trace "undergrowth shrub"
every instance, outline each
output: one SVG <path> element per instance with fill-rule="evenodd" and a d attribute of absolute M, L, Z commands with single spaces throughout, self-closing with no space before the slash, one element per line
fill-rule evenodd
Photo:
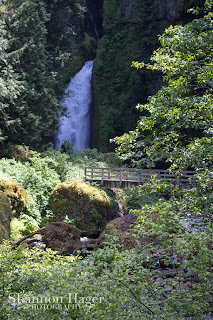
<path fill-rule="evenodd" d="M 42 159 L 37 153 L 33 153 L 29 162 L 22 163 L 13 159 L 0 159 L 0 170 L 11 177 L 27 191 L 30 196 L 31 200 L 28 205 L 28 209 L 30 213 L 36 220 L 39 224 L 41 222 L 42 216 L 45 216 L 46 212 L 49 208 L 49 194 L 53 189 L 60 181 L 58 174 L 52 169 L 48 167 L 48 163 L 47 159 Z"/>
<path fill-rule="evenodd" d="M 26 213 L 34 218 L 38 224 L 43 225 L 47 224 L 49 220 L 54 218 L 51 210 L 49 197 L 51 192 L 59 183 L 73 178 L 84 179 L 84 170 L 85 166 L 102 167 L 107 167 L 108 163 L 104 159 L 104 155 L 95 149 L 89 149 L 67 154 L 63 152 L 57 151 L 50 146 L 44 153 L 39 153 L 29 150 L 28 158 L 24 158 L 24 161 L 4 158 L 0 160 L 0 171 L 12 178 L 28 192 L 30 196 L 30 201 L 28 201 L 26 205 L 27 211 Z"/>

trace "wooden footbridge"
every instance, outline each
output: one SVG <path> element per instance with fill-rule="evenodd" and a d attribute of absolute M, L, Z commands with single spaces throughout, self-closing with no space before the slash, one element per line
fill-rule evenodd
<path fill-rule="evenodd" d="M 85 181 L 94 182 L 99 182 L 102 186 L 111 188 L 116 187 L 124 188 L 129 187 L 135 185 L 141 185 L 150 180 L 151 177 L 155 176 L 159 180 L 167 180 L 172 182 L 179 187 L 184 185 L 188 185 L 193 181 L 189 179 L 195 174 L 195 171 L 184 171 L 181 175 L 177 175 L 177 171 L 171 172 L 167 170 L 157 169 L 145 169 L 123 168 L 105 168 L 89 167 L 85 167 Z"/>

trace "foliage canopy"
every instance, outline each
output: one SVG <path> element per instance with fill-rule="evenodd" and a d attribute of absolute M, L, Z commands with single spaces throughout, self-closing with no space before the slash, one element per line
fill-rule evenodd
<path fill-rule="evenodd" d="M 147 104 L 143 105 L 138 104 L 137 108 L 141 110 L 142 114 L 135 130 L 114 139 L 117 145 L 117 152 L 123 160 L 130 160 L 134 165 L 151 167 L 163 161 L 167 161 L 172 168 L 195 167 L 195 168 L 209 166 L 212 162 L 213 124 L 213 111 L 212 113 L 213 100 L 212 96 L 213 90 L 213 19 L 213 15 L 211 11 L 205 13 L 203 18 L 195 19 L 184 26 L 170 26 L 159 39 L 161 43 L 161 47 L 153 53 L 151 60 L 152 64 L 141 63 L 133 61 L 133 66 L 137 68 L 145 68 L 162 72 L 166 83 L 154 96 L 150 97 Z M 213 2 L 209 1 L 205 4 L 206 11 Z"/>

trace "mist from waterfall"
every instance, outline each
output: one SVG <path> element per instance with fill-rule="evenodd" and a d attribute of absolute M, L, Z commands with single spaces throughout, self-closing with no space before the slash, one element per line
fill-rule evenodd
<path fill-rule="evenodd" d="M 83 67 L 71 80 L 68 86 L 65 91 L 64 97 L 61 104 L 67 106 L 68 116 L 60 117 L 60 127 L 56 137 L 56 142 L 55 146 L 58 151 L 65 140 L 69 141 L 73 146 L 74 151 L 82 150 L 90 147 L 91 135 L 91 120 L 92 91 L 92 87 L 91 83 L 92 75 L 93 61 L 87 61 Z"/>

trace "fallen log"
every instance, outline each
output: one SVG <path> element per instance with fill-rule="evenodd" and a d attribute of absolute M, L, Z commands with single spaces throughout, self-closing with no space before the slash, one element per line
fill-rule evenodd
<path fill-rule="evenodd" d="M 40 234 L 40 232 L 44 229 L 46 228 L 44 227 L 41 228 L 28 235 L 21 238 L 21 239 L 12 245 L 17 246 L 19 245 L 25 240 L 31 237 L 36 234 Z"/>

